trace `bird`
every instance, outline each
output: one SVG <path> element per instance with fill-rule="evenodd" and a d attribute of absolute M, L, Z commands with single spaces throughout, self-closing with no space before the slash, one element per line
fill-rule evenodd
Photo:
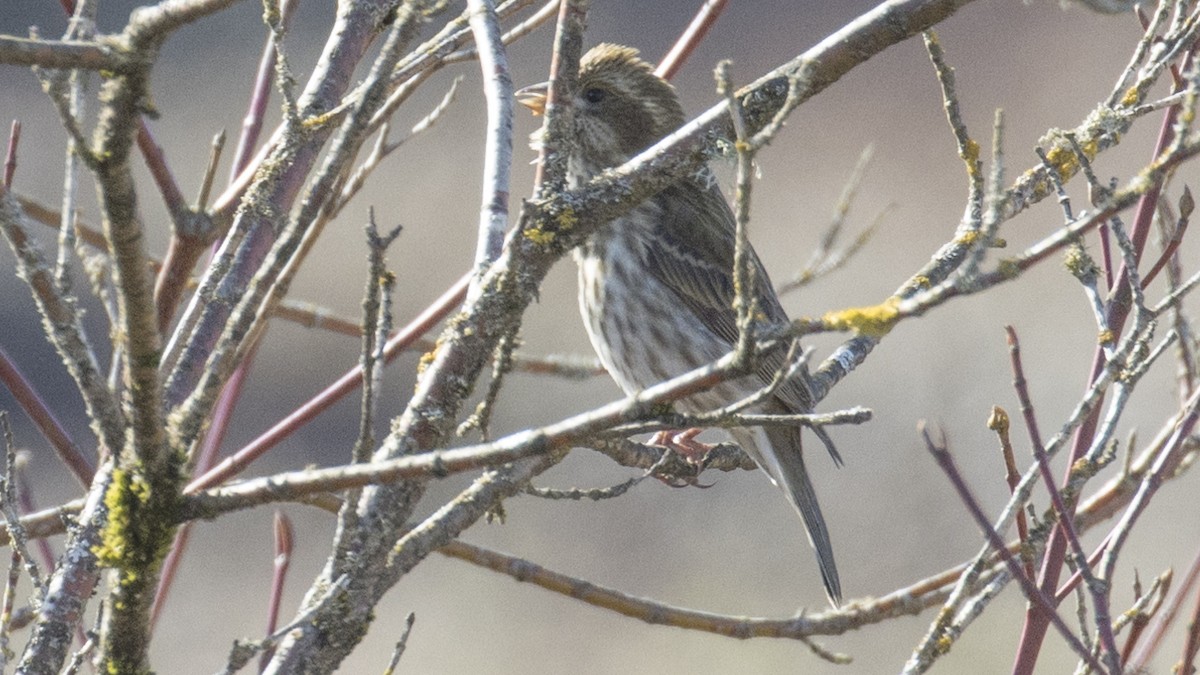
<path fill-rule="evenodd" d="M 706 168 L 697 175 L 680 178 L 624 215 L 602 226 L 573 252 L 578 265 L 579 303 L 587 334 L 603 366 L 627 395 L 710 363 L 730 352 L 738 339 L 734 284 L 735 218 L 721 188 Z M 686 118 L 677 93 L 631 46 L 598 44 L 583 55 L 573 96 L 573 146 L 567 159 L 568 185 L 576 188 L 604 170 L 622 164 L 684 124 Z M 800 428 L 796 425 L 730 429 L 731 435 L 785 494 L 799 514 L 816 557 L 827 598 L 836 609 L 841 603 L 841 587 L 829 533 L 803 458 Z M 785 364 L 779 349 L 762 356 L 756 372 L 676 402 L 683 412 L 697 413 L 728 405 L 764 388 Z M 807 369 L 801 368 L 753 411 L 782 414 L 812 412 L 813 404 Z M 783 325 L 789 320 L 758 256 L 752 248 L 747 252 L 757 280 L 755 287 L 759 325 Z M 539 114 L 544 110 L 549 86 L 545 83 L 518 90 L 516 99 Z M 842 462 L 831 443 L 825 443 L 837 466 Z M 542 132 L 535 132 L 532 143 L 537 146 Z"/>

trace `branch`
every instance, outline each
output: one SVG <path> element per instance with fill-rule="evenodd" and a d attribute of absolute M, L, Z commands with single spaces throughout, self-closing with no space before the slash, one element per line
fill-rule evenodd
<path fill-rule="evenodd" d="M 475 259 L 476 274 L 480 275 L 499 256 L 504 234 L 507 228 L 510 181 L 509 175 L 512 162 L 512 112 L 513 88 L 496 11 L 492 0 L 468 0 L 471 28 L 478 48 L 487 112 L 482 198 Z M 468 293 L 469 300 L 479 292 L 479 286 L 474 283 Z"/>
<path fill-rule="evenodd" d="M 575 443 L 622 423 L 639 421 L 656 413 L 660 406 L 709 388 L 722 381 L 742 374 L 736 354 L 730 353 L 714 364 L 697 369 L 647 389 L 638 394 L 542 428 L 519 432 L 490 443 L 445 450 L 435 450 L 387 459 L 375 458 L 373 462 L 325 469 L 311 469 L 251 480 L 195 495 L 181 511 L 183 519 L 210 517 L 234 508 L 242 509 L 273 501 L 292 500 L 318 492 L 336 492 L 345 489 L 396 482 L 404 479 L 441 477 L 486 466 L 494 466 L 569 448 Z M 385 443 L 384 448 L 397 441 L 394 433 Z"/>
<path fill-rule="evenodd" d="M 0 64 L 58 69 L 81 69 L 97 71 L 121 71 L 127 68 L 127 60 L 111 47 L 94 42 L 60 41 L 24 38 L 0 35 Z"/>

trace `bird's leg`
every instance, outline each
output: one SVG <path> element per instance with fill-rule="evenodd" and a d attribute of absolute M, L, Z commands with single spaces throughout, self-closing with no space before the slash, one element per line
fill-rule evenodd
<path fill-rule="evenodd" d="M 667 451 L 675 452 L 681 456 L 691 465 L 697 467 L 698 472 L 703 469 L 704 458 L 713 446 L 694 439 L 704 430 L 700 428 L 691 428 L 684 430 L 664 430 L 657 432 L 649 439 L 648 444 L 665 448 Z M 662 479 L 664 483 L 672 487 L 679 487 L 692 486 L 706 488 L 711 486 L 698 483 L 698 476 L 687 479 L 666 480 Z"/>
<path fill-rule="evenodd" d="M 649 444 L 664 447 L 676 452 L 693 464 L 700 464 L 706 454 L 712 449 L 712 445 L 693 440 L 705 430 L 699 428 L 692 428 L 684 430 L 664 430 L 655 433 L 653 437 L 649 440 Z"/>

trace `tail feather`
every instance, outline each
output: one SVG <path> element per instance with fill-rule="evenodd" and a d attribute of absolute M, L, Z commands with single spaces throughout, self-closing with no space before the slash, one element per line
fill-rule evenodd
<path fill-rule="evenodd" d="M 835 609 L 840 606 L 842 598 L 841 587 L 828 531 L 818 503 L 816 492 L 805 467 L 801 451 L 801 436 L 799 428 L 785 427 L 769 427 L 750 434 L 748 430 L 737 430 L 734 434 L 737 441 L 784 492 L 801 517 L 810 543 L 816 554 L 819 569 L 828 599 Z"/>

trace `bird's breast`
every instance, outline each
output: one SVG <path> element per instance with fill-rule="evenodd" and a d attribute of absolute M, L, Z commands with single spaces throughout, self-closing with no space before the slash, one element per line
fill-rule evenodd
<path fill-rule="evenodd" d="M 660 281 L 647 266 L 644 240 L 631 234 L 637 225 L 618 219 L 575 251 L 579 274 L 579 303 L 587 333 L 600 361 L 624 391 L 630 394 L 712 362 L 725 354 L 729 347 L 724 341 L 715 338 L 682 304 L 676 292 Z M 697 412 L 721 406 L 744 395 L 745 384 L 727 383 L 681 402 L 681 408 Z"/>

